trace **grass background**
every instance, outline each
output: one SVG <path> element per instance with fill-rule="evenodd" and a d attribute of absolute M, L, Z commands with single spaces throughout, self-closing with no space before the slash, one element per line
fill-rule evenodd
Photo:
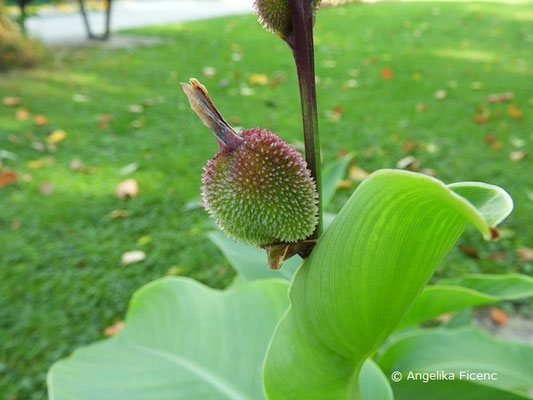
<path fill-rule="evenodd" d="M 134 33 L 161 37 L 164 43 L 131 49 L 78 49 L 58 51 L 44 68 L 0 75 L 0 97 L 20 96 L 24 110 L 48 117 L 46 127 L 15 118 L 16 108 L 0 106 L 0 147 L 3 165 L 18 172 L 19 181 L 0 190 L 0 399 L 45 399 L 45 373 L 51 364 L 77 347 L 102 338 L 105 327 L 123 318 L 131 294 L 141 285 L 168 273 L 187 275 L 219 289 L 230 283 L 234 272 L 204 234 L 210 226 L 202 209 L 187 210 L 188 203 L 198 197 L 202 166 L 216 151 L 216 141 L 190 110 L 178 83 L 195 75 L 208 87 L 215 102 L 234 126 L 270 128 L 292 143 L 302 140 L 295 70 L 289 51 L 280 40 L 262 30 L 252 15 L 185 24 L 141 29 Z M 533 97 L 533 8 L 531 2 L 414 2 L 363 4 L 324 9 L 319 14 L 316 26 L 316 49 L 321 136 L 324 162 L 334 160 L 340 149 L 356 152 L 356 164 L 368 171 L 396 165 L 397 161 L 411 154 L 444 181 L 480 180 L 499 185 L 511 193 L 517 207 L 504 225 L 502 241 L 486 244 L 472 229 L 459 242 L 478 251 L 479 260 L 454 250 L 434 278 L 474 272 L 500 273 L 513 271 L 532 274 L 533 265 L 518 258 L 515 251 L 522 246 L 533 247 L 533 187 L 532 183 Z M 123 201 L 112 195 L 118 182 L 131 177 L 140 182 L 140 196 Z M 148 255 L 144 262 L 120 267 L 121 253 L 141 248 Z M 54 129 L 64 129 L 68 136 L 53 149 L 41 148 Z M 513 91 L 512 102 L 487 104 L 488 94 Z M 474 123 L 474 116 L 482 109 L 490 111 L 491 117 L 485 124 Z M 129 112 L 129 105 L 155 102 L 140 115 Z M 340 191 L 331 208 L 339 210 L 351 189 Z M 272 85 L 254 85 L 252 74 L 266 74 Z M 121 208 L 130 212 L 128 218 L 112 219 L 108 213 Z M 74 158 L 80 160 L 89 170 L 73 171 L 69 165 Z M 527 156 L 519 162 L 510 161 L 510 152 L 524 150 Z M 524 112 L 519 121 L 508 114 L 509 104 Z M 100 114 L 113 114 L 108 127 L 99 127 Z M 56 189 L 49 195 L 41 193 L 42 182 L 51 182 Z M 133 173 L 121 174 L 121 169 L 134 162 L 139 166 Z M 205 66 L 216 69 L 212 77 L 203 76 Z M 383 67 L 394 73 L 391 79 L 382 79 Z M 433 94 L 444 89 L 447 97 L 439 100 Z M 425 112 L 415 110 L 420 102 L 427 108 Z"/>

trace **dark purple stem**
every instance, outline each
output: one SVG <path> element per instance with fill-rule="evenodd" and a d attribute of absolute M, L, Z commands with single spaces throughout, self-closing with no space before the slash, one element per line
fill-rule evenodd
<path fill-rule="evenodd" d="M 316 94 L 314 56 L 313 29 L 314 18 L 313 13 L 313 0 L 289 0 L 292 23 L 292 31 L 287 38 L 287 42 L 291 48 L 295 61 L 299 84 L 301 102 L 306 160 L 312 176 L 315 180 L 319 197 L 319 222 L 314 232 L 308 239 L 316 239 L 320 236 L 322 228 L 321 185 L 320 156 L 320 151 Z"/>

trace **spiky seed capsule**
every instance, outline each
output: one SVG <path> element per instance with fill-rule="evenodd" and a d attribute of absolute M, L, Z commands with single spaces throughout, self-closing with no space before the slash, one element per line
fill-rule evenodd
<path fill-rule="evenodd" d="M 256 245 L 263 245 L 282 242 L 293 242 L 306 238 L 313 232 L 318 220 L 317 194 L 314 182 L 300 153 L 277 135 L 264 129 L 255 128 L 243 131 L 241 136 L 245 140 L 238 148 L 230 152 L 217 154 L 213 159 L 208 161 L 202 180 L 202 195 L 204 207 L 224 232 L 235 238 Z"/>
<path fill-rule="evenodd" d="M 256 0 L 254 3 L 254 8 L 260 23 L 264 28 L 274 33 L 284 39 L 288 37 L 292 30 L 292 20 L 290 14 L 289 0 Z M 320 0 L 313 0 L 312 8 L 314 17 L 320 5 Z"/>
<path fill-rule="evenodd" d="M 274 133 L 259 128 L 249 129 L 238 135 L 224 119 L 211 100 L 206 88 L 192 77 L 189 82 L 181 84 L 192 108 L 206 126 L 214 133 L 219 145 L 219 151 L 213 159 L 209 160 L 202 178 L 203 185 L 202 189 L 203 205 L 224 232 L 235 238 L 259 246 L 274 245 L 283 242 L 295 242 L 310 236 L 318 222 L 317 194 L 314 181 L 300 153 Z M 274 268 L 279 268 L 280 263 L 276 263 Z"/>

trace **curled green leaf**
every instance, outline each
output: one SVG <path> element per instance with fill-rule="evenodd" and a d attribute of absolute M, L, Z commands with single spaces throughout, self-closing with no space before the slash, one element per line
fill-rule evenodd
<path fill-rule="evenodd" d="M 512 209 L 510 198 L 503 190 L 495 186 L 475 183 L 450 188 L 441 182 L 427 176 L 406 171 L 382 170 L 371 175 L 358 187 L 332 224 L 322 237 L 311 255 L 298 270 L 293 280 L 290 291 L 291 305 L 276 329 L 265 363 L 263 378 L 268 399 L 304 398 L 309 399 L 345 399 L 360 398 L 358 378 L 362 364 L 378 347 L 394 329 L 440 263 L 469 223 L 475 225 L 486 237 L 490 236 L 492 225 L 502 220 Z M 478 194 L 467 200 L 454 190 L 470 195 L 474 192 Z"/>

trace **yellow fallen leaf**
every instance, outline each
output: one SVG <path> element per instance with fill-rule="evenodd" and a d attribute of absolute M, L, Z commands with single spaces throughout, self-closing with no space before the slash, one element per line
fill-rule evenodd
<path fill-rule="evenodd" d="M 54 164 L 55 160 L 53 157 L 46 157 L 39 159 L 35 160 L 31 160 L 27 162 L 27 166 L 34 169 L 37 169 Z"/>
<path fill-rule="evenodd" d="M 44 126 L 48 124 L 48 119 L 43 115 L 39 114 L 34 117 L 34 123 L 39 126 Z"/>
<path fill-rule="evenodd" d="M 29 119 L 30 115 L 29 111 L 26 109 L 22 108 L 18 108 L 16 112 L 16 118 L 19 120 L 25 120 Z"/>
<path fill-rule="evenodd" d="M 58 143 L 62 141 L 66 138 L 67 134 L 64 130 L 56 129 L 58 130 L 55 130 L 47 137 L 46 142 L 49 144 L 53 144 Z"/>
<path fill-rule="evenodd" d="M 354 181 L 361 181 L 368 177 L 369 173 L 356 165 L 352 165 L 349 169 L 349 177 Z"/>
<path fill-rule="evenodd" d="M 519 107 L 512 105 L 511 104 L 508 108 L 508 115 L 514 119 L 519 120 L 523 118 L 523 112 Z"/>
<path fill-rule="evenodd" d="M 352 187 L 353 181 L 347 179 L 345 180 L 341 180 L 337 182 L 336 187 L 338 189 L 348 189 Z"/>
<path fill-rule="evenodd" d="M 268 76 L 265 74 L 251 74 L 249 78 L 249 80 L 250 84 L 261 85 L 267 85 L 269 81 Z"/>

